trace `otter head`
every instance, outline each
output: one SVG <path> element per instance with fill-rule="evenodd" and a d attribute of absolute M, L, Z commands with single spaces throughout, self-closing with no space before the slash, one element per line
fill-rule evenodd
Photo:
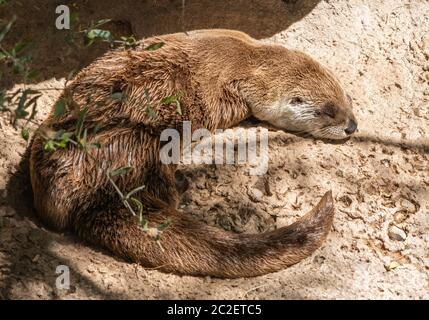
<path fill-rule="evenodd" d="M 336 139 L 345 139 L 354 133 L 357 128 L 357 122 L 352 110 L 352 101 L 342 88 L 339 82 L 332 73 L 308 56 L 300 52 L 292 51 L 277 46 L 271 53 L 271 57 L 267 59 L 261 64 L 255 67 L 248 85 L 243 87 L 243 93 L 253 116 L 260 120 L 265 121 L 281 129 L 302 133 L 307 133 L 319 138 Z"/>

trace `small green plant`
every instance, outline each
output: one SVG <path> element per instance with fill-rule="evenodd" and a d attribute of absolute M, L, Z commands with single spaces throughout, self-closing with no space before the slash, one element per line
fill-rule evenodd
<path fill-rule="evenodd" d="M 101 26 L 111 21 L 110 19 L 102 19 L 90 25 L 88 29 L 81 30 L 84 34 L 84 38 L 85 44 L 86 46 L 90 46 L 93 42 L 97 40 L 101 40 L 106 42 L 113 43 L 113 36 L 110 31 L 106 30 L 100 29 Z"/>
<path fill-rule="evenodd" d="M 161 102 L 163 104 L 169 105 L 170 104 L 175 104 L 176 106 L 176 112 L 180 115 L 182 115 L 182 112 L 180 100 L 184 93 L 180 92 L 175 95 L 164 97 Z"/>
<path fill-rule="evenodd" d="M 170 220 L 167 220 L 160 224 L 156 227 L 149 227 L 149 221 L 144 217 L 143 212 L 144 207 L 140 199 L 136 198 L 135 194 L 143 190 L 145 187 L 144 185 L 136 188 L 132 190 L 127 193 L 122 192 L 114 180 L 114 177 L 122 175 L 127 173 L 134 168 L 130 166 L 124 166 L 111 171 L 107 173 L 107 177 L 121 199 L 124 205 L 134 216 L 138 218 L 138 223 L 141 228 L 152 236 L 158 241 L 163 230 L 170 224 Z"/>
<path fill-rule="evenodd" d="M 21 41 L 15 44 L 12 48 L 8 49 L 4 48 L 1 44 L 4 38 L 9 32 L 16 19 L 14 15 L 10 22 L 6 24 L 6 25 L 0 33 L 0 61 L 7 63 L 11 62 L 14 73 L 22 76 L 26 81 L 36 78 L 38 75 L 38 71 L 30 69 L 29 64 L 31 60 L 31 57 L 27 55 L 22 55 L 22 53 L 27 46 L 27 44 Z"/>
<path fill-rule="evenodd" d="M 10 113 L 13 126 L 17 128 L 20 121 L 24 122 L 21 129 L 21 137 L 28 142 L 30 135 L 28 127 L 29 122 L 37 124 L 34 120 L 37 113 L 37 103 L 44 89 L 36 90 L 27 87 L 27 83 L 38 76 L 38 72 L 30 68 L 31 57 L 23 53 L 28 44 L 21 42 L 16 43 L 12 48 L 8 49 L 2 46 L 2 41 L 11 29 L 16 19 L 15 15 L 0 32 L 0 63 L 5 63 L 12 66 L 14 73 L 22 76 L 24 87 L 10 93 L 0 89 L 0 112 Z M 102 126 L 98 124 L 91 130 L 85 127 L 85 121 L 88 111 L 87 107 L 80 109 L 74 101 L 66 83 L 63 96 L 56 103 L 54 107 L 54 117 L 60 118 L 70 111 L 77 121 L 74 131 L 68 131 L 64 129 L 54 130 L 50 127 L 40 126 L 36 131 L 44 140 L 44 151 L 49 152 L 54 152 L 59 149 L 77 147 L 93 158 L 89 150 L 101 147 L 100 143 L 92 141 L 89 136 L 95 136 Z M 125 174 L 130 171 L 133 167 L 121 167 L 107 173 L 108 179 L 120 197 L 124 205 L 132 215 L 137 217 L 139 225 L 144 231 L 149 233 L 159 243 L 161 233 L 171 222 L 167 220 L 155 227 L 149 227 L 149 222 L 143 216 L 143 204 L 135 195 L 146 187 L 140 186 L 126 193 L 120 190 L 115 181 L 115 177 Z M 114 38 L 112 32 L 99 28 L 110 21 L 110 19 L 103 19 L 91 24 L 88 28 L 70 33 L 66 36 L 67 43 L 74 43 L 78 35 L 84 34 L 84 44 L 89 47 L 96 41 L 108 42 L 111 46 L 116 45 L 122 45 L 127 48 L 132 48 L 136 46 L 137 42 L 133 36 Z M 177 112 L 181 114 L 180 99 L 181 94 L 167 97 L 162 100 L 162 104 L 177 104 Z M 145 90 L 146 104 L 145 111 L 151 117 L 155 117 L 156 113 L 150 103 L 149 91 Z M 126 96 L 121 92 L 111 92 L 110 100 L 125 102 Z M 150 44 L 144 49 L 149 51 L 158 50 L 164 46 L 163 42 Z M 76 25 L 79 20 L 78 14 L 71 14 L 72 25 Z M 6 3 L 8 0 L 0 0 L 0 4 Z M 101 100 L 97 105 L 105 103 Z"/>
<path fill-rule="evenodd" d="M 102 29 L 100 27 L 110 22 L 110 19 L 103 19 L 91 24 L 88 28 L 78 32 L 83 33 L 84 37 L 84 45 L 89 46 L 96 41 L 106 42 L 110 44 L 110 46 L 118 45 L 122 45 L 127 48 L 133 48 L 137 45 L 137 41 L 134 36 L 121 36 L 116 40 L 110 30 Z"/>
<path fill-rule="evenodd" d="M 149 93 L 147 89 L 145 89 L 144 94 L 146 102 L 145 104 L 146 106 L 145 111 L 147 115 L 151 118 L 153 118 L 157 116 L 156 112 L 153 108 L 150 102 L 150 97 Z"/>
<path fill-rule="evenodd" d="M 28 123 L 33 121 L 37 111 L 37 101 L 41 96 L 41 92 L 38 90 L 34 90 L 26 87 L 27 81 L 35 79 L 38 75 L 38 71 L 30 69 L 30 65 L 31 57 L 27 55 L 23 55 L 23 52 L 27 45 L 21 41 L 17 43 L 10 49 L 5 48 L 2 44 L 2 41 L 9 32 L 16 19 L 15 15 L 0 32 L 0 63 L 11 64 L 14 73 L 19 75 L 23 78 L 24 88 L 18 89 L 12 93 L 8 93 L 4 90 L 0 90 L 0 112 L 10 112 L 12 125 L 16 128 L 19 120 L 24 119 L 25 123 L 22 128 L 21 135 L 24 139 L 28 140 L 29 136 L 29 132 L 27 128 Z M 0 78 L 2 75 L 0 72 Z"/>
<path fill-rule="evenodd" d="M 137 45 L 137 41 L 134 36 L 128 36 L 126 37 L 122 36 L 121 35 L 120 40 L 116 40 L 116 44 L 117 43 L 124 45 L 127 48 L 133 48 Z"/>
<path fill-rule="evenodd" d="M 146 47 L 145 50 L 152 51 L 157 50 L 164 46 L 165 43 L 163 42 L 156 42 L 158 43 L 154 43 Z"/>
<path fill-rule="evenodd" d="M 100 143 L 96 142 L 92 142 L 88 141 L 88 129 L 86 128 L 81 131 L 83 129 L 76 128 L 75 132 L 69 132 L 62 129 L 55 131 L 49 128 L 45 127 L 39 127 L 39 134 L 45 140 L 44 149 L 45 151 L 50 152 L 68 147 L 70 143 L 71 144 L 85 151 L 89 151 L 91 149 L 97 149 L 101 147 Z"/>

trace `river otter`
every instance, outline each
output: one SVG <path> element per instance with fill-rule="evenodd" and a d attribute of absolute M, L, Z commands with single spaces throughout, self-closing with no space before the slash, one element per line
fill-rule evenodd
<path fill-rule="evenodd" d="M 205 128 L 213 131 L 217 128 L 229 128 L 252 116 L 283 129 L 310 133 L 319 138 L 342 139 L 352 134 L 356 127 L 350 100 L 335 77 L 318 63 L 303 53 L 275 45 L 263 44 L 241 32 L 224 30 L 202 30 L 186 33 L 178 33 L 146 39 L 133 48 L 120 48 L 109 52 L 81 71 L 68 85 L 66 90 L 79 109 L 88 108 L 84 127 L 89 128 L 87 140 L 101 143 L 101 148 L 84 151 L 72 145 L 54 152 L 44 151 L 44 139 L 37 134 L 31 144 L 30 169 L 35 208 L 41 219 L 56 230 L 71 229 L 84 239 L 107 248 L 117 255 L 147 267 L 156 267 L 163 271 L 191 275 L 206 275 L 231 278 L 255 276 L 279 270 L 298 262 L 318 248 L 327 235 L 333 221 L 334 207 L 331 193 L 327 192 L 315 208 L 292 225 L 261 234 L 234 234 L 207 225 L 176 209 L 179 196 L 175 186 L 174 175 L 176 165 L 162 165 L 159 158 L 161 143 L 159 137 L 163 129 L 172 128 L 180 130 L 184 120 L 192 121 L 192 129 Z M 145 185 L 139 196 L 144 205 L 144 213 L 152 224 L 162 223 L 167 217 L 171 222 L 161 235 L 161 247 L 136 223 L 135 219 L 123 204 L 106 176 L 108 170 L 130 165 L 136 169 L 117 178 L 117 184 L 122 191 Z M 59 117 L 51 113 L 44 123 L 45 128 L 73 130 L 76 126 L 76 114 L 71 109 Z M 174 101 L 165 101 L 165 97 L 177 95 L 180 91 L 180 111 Z M 99 129 L 95 134 L 92 130 L 96 125 Z"/>

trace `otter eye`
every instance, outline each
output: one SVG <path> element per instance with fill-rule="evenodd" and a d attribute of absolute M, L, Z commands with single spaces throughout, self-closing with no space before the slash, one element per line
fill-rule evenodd
<path fill-rule="evenodd" d="M 332 103 L 328 103 L 324 105 L 322 109 L 323 114 L 327 115 L 328 116 L 331 118 L 335 118 L 337 111 L 337 110 L 336 106 Z"/>
<path fill-rule="evenodd" d="M 298 97 L 295 97 L 291 99 L 290 103 L 293 104 L 298 104 L 303 103 L 303 102 L 302 98 Z"/>

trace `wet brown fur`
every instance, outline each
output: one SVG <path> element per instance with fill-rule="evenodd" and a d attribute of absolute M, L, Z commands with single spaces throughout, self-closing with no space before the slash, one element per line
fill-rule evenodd
<path fill-rule="evenodd" d="M 84 127 L 93 128 L 98 124 L 103 125 L 97 134 L 88 136 L 90 140 L 100 142 L 102 148 L 90 150 L 88 154 L 73 146 L 48 153 L 43 149 L 44 141 L 39 135 L 35 137 L 31 146 L 30 169 L 36 210 L 43 221 L 57 230 L 72 229 L 84 239 L 107 248 L 117 255 L 147 267 L 157 267 L 162 271 L 193 275 L 206 275 L 235 278 L 261 275 L 293 265 L 312 253 L 325 239 L 332 224 L 334 208 L 331 193 L 327 193 L 313 210 L 291 225 L 266 233 L 251 235 L 229 233 L 207 225 L 176 209 L 179 197 L 174 182 L 175 165 L 160 164 L 159 153 L 160 145 L 159 134 L 165 127 L 181 130 L 182 120 L 192 120 L 192 131 L 201 128 L 214 129 L 232 127 L 253 114 L 252 108 L 277 99 L 279 87 L 286 92 L 296 90 L 295 81 L 305 81 L 300 90 L 319 99 L 334 99 L 339 104 L 345 103 L 342 90 L 337 84 L 318 77 L 328 72 L 304 54 L 276 46 L 262 45 L 241 32 L 222 30 L 209 30 L 175 34 L 147 39 L 136 48 L 112 50 L 80 72 L 67 87 L 76 105 L 89 108 Z M 162 233 L 161 242 L 163 251 L 150 236 L 141 230 L 135 220 L 123 205 L 106 176 L 107 170 L 132 165 L 134 170 L 118 178 L 117 183 L 122 190 L 130 190 L 141 185 L 147 186 L 139 195 L 145 206 L 145 213 L 151 223 L 158 224 L 169 218 L 172 224 Z M 43 125 L 57 129 L 73 130 L 76 123 L 76 116 L 72 111 L 58 118 L 50 115 Z M 183 92 L 181 100 L 182 115 L 178 114 L 175 104 L 161 105 L 161 98 Z M 166 44 L 156 51 L 147 51 L 142 48 L 160 41 Z M 145 109 L 148 97 L 145 90 L 149 93 L 150 104 L 156 113 L 155 118 L 148 115 Z M 111 98 L 112 92 L 122 92 L 126 100 L 120 101 Z M 314 74 L 314 78 L 299 77 L 308 71 Z"/>

